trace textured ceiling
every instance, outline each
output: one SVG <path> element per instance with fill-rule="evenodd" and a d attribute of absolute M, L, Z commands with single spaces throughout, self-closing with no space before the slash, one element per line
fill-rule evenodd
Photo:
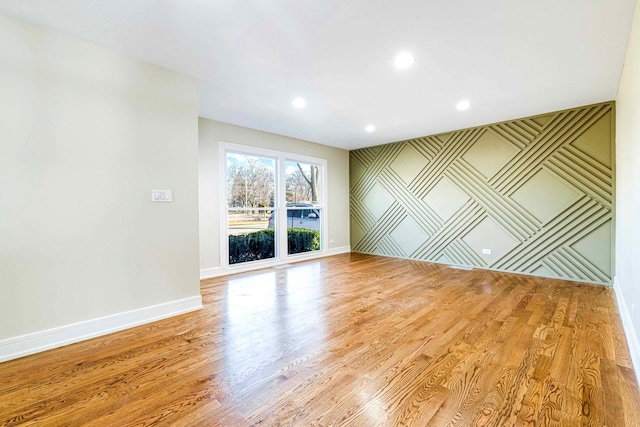
<path fill-rule="evenodd" d="M 200 78 L 200 116 L 347 149 L 368 146 L 614 99 L 623 65 L 635 0 L 464 0 L 454 1 L 408 0 L 392 2 L 385 0 L 61 0 L 0 0 L 0 13 L 47 27 Z M 416 63 L 407 70 L 395 70 L 392 59 L 403 50 L 414 54 Z M 305 97 L 307 106 L 299 111 L 290 105 L 295 96 Z M 473 105 L 465 112 L 456 111 L 455 104 L 466 97 Z M 368 123 L 377 126 L 374 133 L 363 132 Z"/>

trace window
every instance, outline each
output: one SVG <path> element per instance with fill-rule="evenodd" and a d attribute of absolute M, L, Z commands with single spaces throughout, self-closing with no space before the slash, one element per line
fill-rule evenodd
<path fill-rule="evenodd" d="M 320 250 L 321 222 L 321 173 L 322 167 L 318 164 L 288 159 L 285 163 L 286 172 L 285 177 L 287 217 L 287 229 L 288 255 Z"/>
<path fill-rule="evenodd" d="M 323 238 L 325 208 L 323 204 L 326 161 L 318 159 L 233 144 L 221 143 L 221 184 L 221 190 L 227 207 L 221 213 L 223 223 L 221 245 L 222 265 L 229 265 L 282 259 L 324 249 Z"/>
<path fill-rule="evenodd" d="M 226 177 L 227 227 L 229 264 L 233 264 L 265 259 L 274 258 L 276 251 L 273 227 L 269 228 L 269 219 L 274 211 L 276 172 L 276 159 L 235 152 L 226 152 Z"/>

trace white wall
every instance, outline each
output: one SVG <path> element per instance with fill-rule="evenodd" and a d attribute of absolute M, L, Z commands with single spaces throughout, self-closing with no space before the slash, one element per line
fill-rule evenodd
<path fill-rule="evenodd" d="M 616 145 L 616 180 L 617 184 L 616 205 L 616 274 L 615 287 L 622 316 L 637 375 L 640 377 L 640 298 L 640 1 L 636 5 L 632 30 L 623 72 L 619 87 L 617 100 Z"/>
<path fill-rule="evenodd" d="M 334 243 L 329 245 L 328 251 L 344 251 L 349 249 L 349 151 L 300 140 L 201 118 L 199 121 L 200 173 L 200 265 L 202 277 L 214 276 L 220 267 L 219 192 L 219 141 L 275 150 L 326 159 L 327 160 L 328 196 L 326 207 L 328 211 L 328 240 L 333 239 Z"/>
<path fill-rule="evenodd" d="M 0 359 L 7 339 L 189 298 L 199 301 L 197 163 L 197 82 L 192 78 L 126 57 L 111 50 L 0 16 L 0 257 Z M 173 189 L 175 202 L 168 204 L 151 204 L 152 188 Z"/>

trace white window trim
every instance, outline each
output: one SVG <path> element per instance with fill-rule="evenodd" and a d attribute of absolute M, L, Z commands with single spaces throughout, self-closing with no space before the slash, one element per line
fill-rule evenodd
<path fill-rule="evenodd" d="M 327 163 L 325 159 L 240 144 L 219 141 L 219 197 L 220 239 L 219 243 L 220 255 L 220 267 L 232 273 L 267 267 L 293 261 L 322 257 L 328 249 L 328 239 L 327 168 Z M 233 152 L 275 159 L 275 173 L 276 177 L 275 190 L 275 209 L 278 213 L 278 225 L 276 229 L 278 234 L 276 241 L 275 257 L 270 259 L 230 265 L 228 253 L 228 216 L 226 175 L 227 171 L 226 157 L 228 152 Z M 321 167 L 320 186 L 320 194 L 321 204 L 317 207 L 321 212 L 320 237 L 320 250 L 289 255 L 287 249 L 287 216 L 279 214 L 282 209 L 286 209 L 286 193 L 282 184 L 286 182 L 286 169 L 284 164 L 289 161 L 314 164 Z"/>

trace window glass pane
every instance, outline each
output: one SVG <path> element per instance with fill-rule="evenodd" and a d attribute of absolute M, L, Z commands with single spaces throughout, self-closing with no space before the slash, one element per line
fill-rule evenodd
<path fill-rule="evenodd" d="M 234 264 L 271 258 L 275 258 L 276 236 L 274 232 L 276 223 L 274 206 L 275 198 L 275 159 L 228 152 L 226 156 L 226 171 L 228 219 L 227 225 L 229 264 Z"/>
<path fill-rule="evenodd" d="M 228 210 L 228 244 L 229 264 L 234 264 L 252 261 L 267 259 L 275 257 L 275 242 L 276 236 L 274 232 L 277 223 L 274 219 L 276 215 L 276 211 L 266 210 L 250 210 L 246 209 L 238 210 Z"/>
<path fill-rule="evenodd" d="M 295 206 L 302 203 L 297 204 L 288 204 L 287 210 L 289 211 L 287 220 L 288 252 L 289 255 L 317 250 L 320 250 L 321 222 L 321 209 L 301 209 Z"/>
<path fill-rule="evenodd" d="M 302 253 L 320 249 L 321 216 L 320 209 L 309 209 L 321 205 L 321 169 L 318 165 L 302 162 L 289 161 L 285 162 L 286 178 L 287 223 L 288 239 L 288 254 Z"/>
<path fill-rule="evenodd" d="M 286 199 L 287 203 L 305 203 L 315 205 L 322 203 L 321 196 L 321 190 L 320 186 L 321 180 L 320 176 L 321 168 L 317 165 L 301 162 L 287 161 L 285 165 L 286 171 Z"/>
<path fill-rule="evenodd" d="M 230 208 L 242 208 L 273 207 L 275 200 L 275 160 L 270 158 L 266 158 L 237 153 L 227 153 L 227 206 Z"/>

